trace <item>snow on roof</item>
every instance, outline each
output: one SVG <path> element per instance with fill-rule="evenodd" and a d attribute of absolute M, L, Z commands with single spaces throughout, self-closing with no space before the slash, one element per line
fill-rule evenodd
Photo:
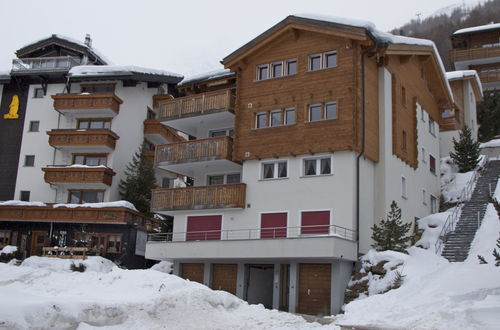
<path fill-rule="evenodd" d="M 472 33 L 490 30 L 500 29 L 500 23 L 490 23 L 490 24 L 472 27 L 461 29 L 456 31 L 451 35 L 456 35 Z"/>
<path fill-rule="evenodd" d="M 476 80 L 476 82 L 482 97 L 483 94 L 481 82 L 476 70 L 464 70 L 460 71 L 456 71 L 446 72 L 446 77 L 448 81 L 458 80 L 465 79 L 471 77 Z"/>
<path fill-rule="evenodd" d="M 228 69 L 216 69 L 218 70 L 214 70 L 207 72 L 191 76 L 187 78 L 186 78 L 179 83 L 179 87 L 180 86 L 196 83 L 198 82 L 211 80 L 225 77 L 232 76 L 235 74 Z"/>
<path fill-rule="evenodd" d="M 179 74 L 167 71 L 133 66 L 102 65 L 84 65 L 80 66 L 76 66 L 70 69 L 69 74 L 70 77 L 77 77 L 100 76 L 120 76 L 138 74 L 151 75 L 169 77 L 178 78 L 182 80 L 183 76 Z"/>
<path fill-rule="evenodd" d="M 10 80 L 10 75 L 9 71 L 5 70 L 0 70 L 0 81 L 5 80 Z"/>
<path fill-rule="evenodd" d="M 83 207 L 92 208 L 97 208 L 118 207 L 124 207 L 130 209 L 134 211 L 138 211 L 133 204 L 127 201 L 123 201 L 107 202 L 95 203 L 73 204 L 67 203 L 69 204 L 54 204 L 53 207 L 56 208 L 62 207 L 71 208 Z"/>
<path fill-rule="evenodd" d="M 42 202 L 28 202 L 16 200 L 8 200 L 10 201 L 6 201 L 0 202 L 0 206 L 46 206 L 46 204 Z"/>

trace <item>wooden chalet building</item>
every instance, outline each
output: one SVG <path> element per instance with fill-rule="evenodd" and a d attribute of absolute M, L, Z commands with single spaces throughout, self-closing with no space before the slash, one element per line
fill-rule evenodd
<path fill-rule="evenodd" d="M 223 59 L 224 70 L 182 81 L 180 89 L 184 96 L 159 101 L 159 121 L 192 137 L 190 141 L 157 146 L 155 159 L 156 167 L 191 177 L 194 183 L 191 187 L 157 189 L 153 191 L 152 210 L 175 217 L 173 233 L 150 235 L 146 248 L 146 258 L 174 261 L 174 272 L 182 277 L 233 293 L 251 303 L 261 303 L 267 307 L 293 312 L 325 315 L 338 312 L 343 302 L 344 291 L 358 256 L 369 250 L 371 243 L 371 227 L 386 215 L 393 200 L 401 207 L 403 221 L 412 222 L 438 210 L 439 184 L 439 136 L 443 110 L 454 109 L 454 98 L 436 49 L 430 41 L 391 35 L 380 31 L 368 22 L 313 16 L 289 16 Z"/>
<path fill-rule="evenodd" d="M 9 244 L 18 246 L 18 257 L 40 254 L 42 246 L 68 246 L 85 243 L 94 252 L 119 261 L 127 267 L 141 267 L 145 265 L 144 253 L 147 230 L 157 225 L 155 220 L 144 217 L 131 206 L 120 202 L 112 203 L 119 200 L 118 184 L 125 176 L 126 167 L 142 144 L 146 146 L 146 156 L 153 159 L 155 145 L 184 141 L 177 133 L 157 121 L 153 108 L 156 100 L 169 98 L 168 94 L 175 94 L 175 86 L 183 77 L 174 73 L 138 67 L 112 65 L 92 46 L 90 36 L 83 43 L 57 34 L 22 47 L 16 53 L 11 72 L 0 75 L 0 202 L 0 221 L 0 246 Z M 175 174 L 159 170 L 155 173 L 158 181 L 164 188 L 172 185 Z"/>

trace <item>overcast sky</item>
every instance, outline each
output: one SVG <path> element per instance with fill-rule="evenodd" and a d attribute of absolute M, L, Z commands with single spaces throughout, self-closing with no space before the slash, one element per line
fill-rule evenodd
<path fill-rule="evenodd" d="M 450 5 L 473 5 L 483 0 L 421 0 L 417 1 L 399 0 L 253 0 L 210 0 L 206 1 L 184 0 L 118 0 L 86 0 L 82 1 L 60 0 L 0 0 L 0 69 L 9 70 L 16 50 L 29 43 L 54 34 L 60 34 L 83 41 L 86 33 L 91 35 L 94 46 L 116 65 L 137 65 L 176 72 L 187 76 L 218 68 L 221 59 L 290 14 L 299 13 L 311 13 L 361 19 L 373 22 L 379 29 L 387 31 L 400 26 L 420 14 L 424 17 Z"/>

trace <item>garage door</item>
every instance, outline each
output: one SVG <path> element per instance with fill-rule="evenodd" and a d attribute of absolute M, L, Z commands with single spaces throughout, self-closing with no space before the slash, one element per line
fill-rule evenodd
<path fill-rule="evenodd" d="M 187 263 L 182 263 L 181 266 L 181 277 L 185 279 L 190 279 L 188 280 L 193 281 L 204 284 L 203 283 L 204 271 L 204 264 L 195 263 L 191 264 Z"/>
<path fill-rule="evenodd" d="M 237 264 L 213 264 L 212 269 L 212 289 L 217 290 L 221 290 L 226 291 L 233 294 L 236 294 L 237 278 Z"/>
<path fill-rule="evenodd" d="M 187 235 L 186 239 L 189 241 L 200 240 L 220 240 L 222 216 L 220 215 L 215 215 L 213 216 L 192 216 L 188 217 L 187 222 Z"/>
<path fill-rule="evenodd" d="M 316 315 L 330 315 L 331 283 L 331 264 L 299 264 L 299 294 L 298 313 Z"/>

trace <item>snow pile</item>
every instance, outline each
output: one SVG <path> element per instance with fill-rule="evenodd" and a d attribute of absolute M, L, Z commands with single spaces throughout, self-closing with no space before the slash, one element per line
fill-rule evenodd
<path fill-rule="evenodd" d="M 480 148 L 489 148 L 500 147 L 500 139 L 493 139 L 487 142 L 483 143 L 480 144 Z"/>
<path fill-rule="evenodd" d="M 152 266 L 151 269 L 154 270 L 168 274 L 172 272 L 173 263 L 168 261 L 160 261 L 160 262 Z"/>
<path fill-rule="evenodd" d="M 494 258 L 492 254 L 493 250 L 496 246 L 496 241 L 500 236 L 500 221 L 497 213 L 492 203 L 489 203 L 483 221 L 475 236 L 470 248 L 469 255 L 466 262 L 478 263 L 477 255 L 481 255 L 489 264 L 494 264 Z M 498 184 L 497 189 L 498 191 Z"/>
<path fill-rule="evenodd" d="M 10 200 L 8 201 L 0 202 L 0 206 L 46 206 L 46 204 L 42 202 L 28 202 L 16 200 Z"/>
<path fill-rule="evenodd" d="M 6 245 L 8 246 L 4 246 L 0 251 L 0 255 L 3 254 L 11 254 L 17 252 L 17 248 L 16 246 Z"/>
<path fill-rule="evenodd" d="M 94 263 L 89 257 L 89 268 L 84 272 L 67 272 L 62 264 L 72 261 L 51 258 L 30 259 L 19 267 L 0 263 L 0 317 L 2 328 L 11 329 L 26 329 L 30 328 L 45 329 L 51 328 L 64 329 L 92 329 L 96 327 L 108 327 L 114 329 L 282 329 L 313 329 L 321 326 L 316 323 L 307 323 L 302 317 L 273 310 L 267 310 L 261 305 L 250 305 L 230 294 L 222 291 L 214 291 L 198 283 L 184 280 L 176 276 L 153 270 L 124 270 L 114 266 L 107 272 L 89 271 Z M 329 325 L 329 329 L 339 329 L 335 325 Z"/>
<path fill-rule="evenodd" d="M 32 256 L 24 260 L 21 265 L 23 267 L 27 267 L 39 269 L 44 269 L 53 272 L 63 273 L 72 272 L 70 268 L 72 264 L 78 265 L 81 264 L 85 265 L 85 272 L 91 271 L 101 273 L 109 273 L 115 266 L 113 262 L 107 259 L 97 256 L 88 256 L 86 260 L 78 259 L 66 259 L 43 257 Z"/>
<path fill-rule="evenodd" d="M 369 250 L 361 259 L 363 269 L 369 269 L 373 270 L 368 274 L 368 292 L 370 296 L 376 294 L 387 292 L 392 286 L 396 280 L 397 272 L 401 271 L 401 266 L 408 257 L 406 254 L 393 251 L 386 251 L 378 252 L 374 250 Z M 382 277 L 382 274 L 373 274 L 374 271 L 373 266 L 377 265 L 381 265 L 386 273 Z"/>
<path fill-rule="evenodd" d="M 443 199 L 445 203 L 456 203 L 462 201 L 462 194 L 472 178 L 474 174 L 474 171 L 463 173 L 458 173 L 458 168 L 450 157 L 441 158 L 440 168 L 441 174 L 441 191 Z M 473 191 L 475 183 L 474 182 L 472 189 Z M 484 157 L 481 159 L 484 160 Z"/>
<path fill-rule="evenodd" d="M 418 220 L 418 229 L 423 230 L 422 236 L 419 241 L 417 241 L 415 245 L 426 249 L 430 249 L 433 251 L 442 229 L 446 221 L 453 211 L 454 209 L 453 207 L 445 212 L 437 213 L 424 217 Z"/>
<path fill-rule="evenodd" d="M 134 211 L 138 211 L 133 204 L 127 201 L 121 200 L 122 201 L 107 202 L 95 203 L 73 204 L 69 203 L 55 204 L 52 206 L 55 208 L 63 207 L 70 208 L 84 207 L 91 208 L 103 208 L 122 207 L 130 209 Z"/>
<path fill-rule="evenodd" d="M 404 261 L 402 272 L 404 276 L 402 287 L 383 294 L 374 295 L 364 299 L 354 301 L 345 306 L 345 314 L 336 318 L 340 325 L 351 325 L 390 329 L 498 329 L 500 310 L 500 290 L 499 286 L 500 268 L 490 264 L 482 265 L 475 263 L 450 263 L 442 257 L 435 255 L 433 251 L 413 247 L 408 250 L 409 255 Z"/>

